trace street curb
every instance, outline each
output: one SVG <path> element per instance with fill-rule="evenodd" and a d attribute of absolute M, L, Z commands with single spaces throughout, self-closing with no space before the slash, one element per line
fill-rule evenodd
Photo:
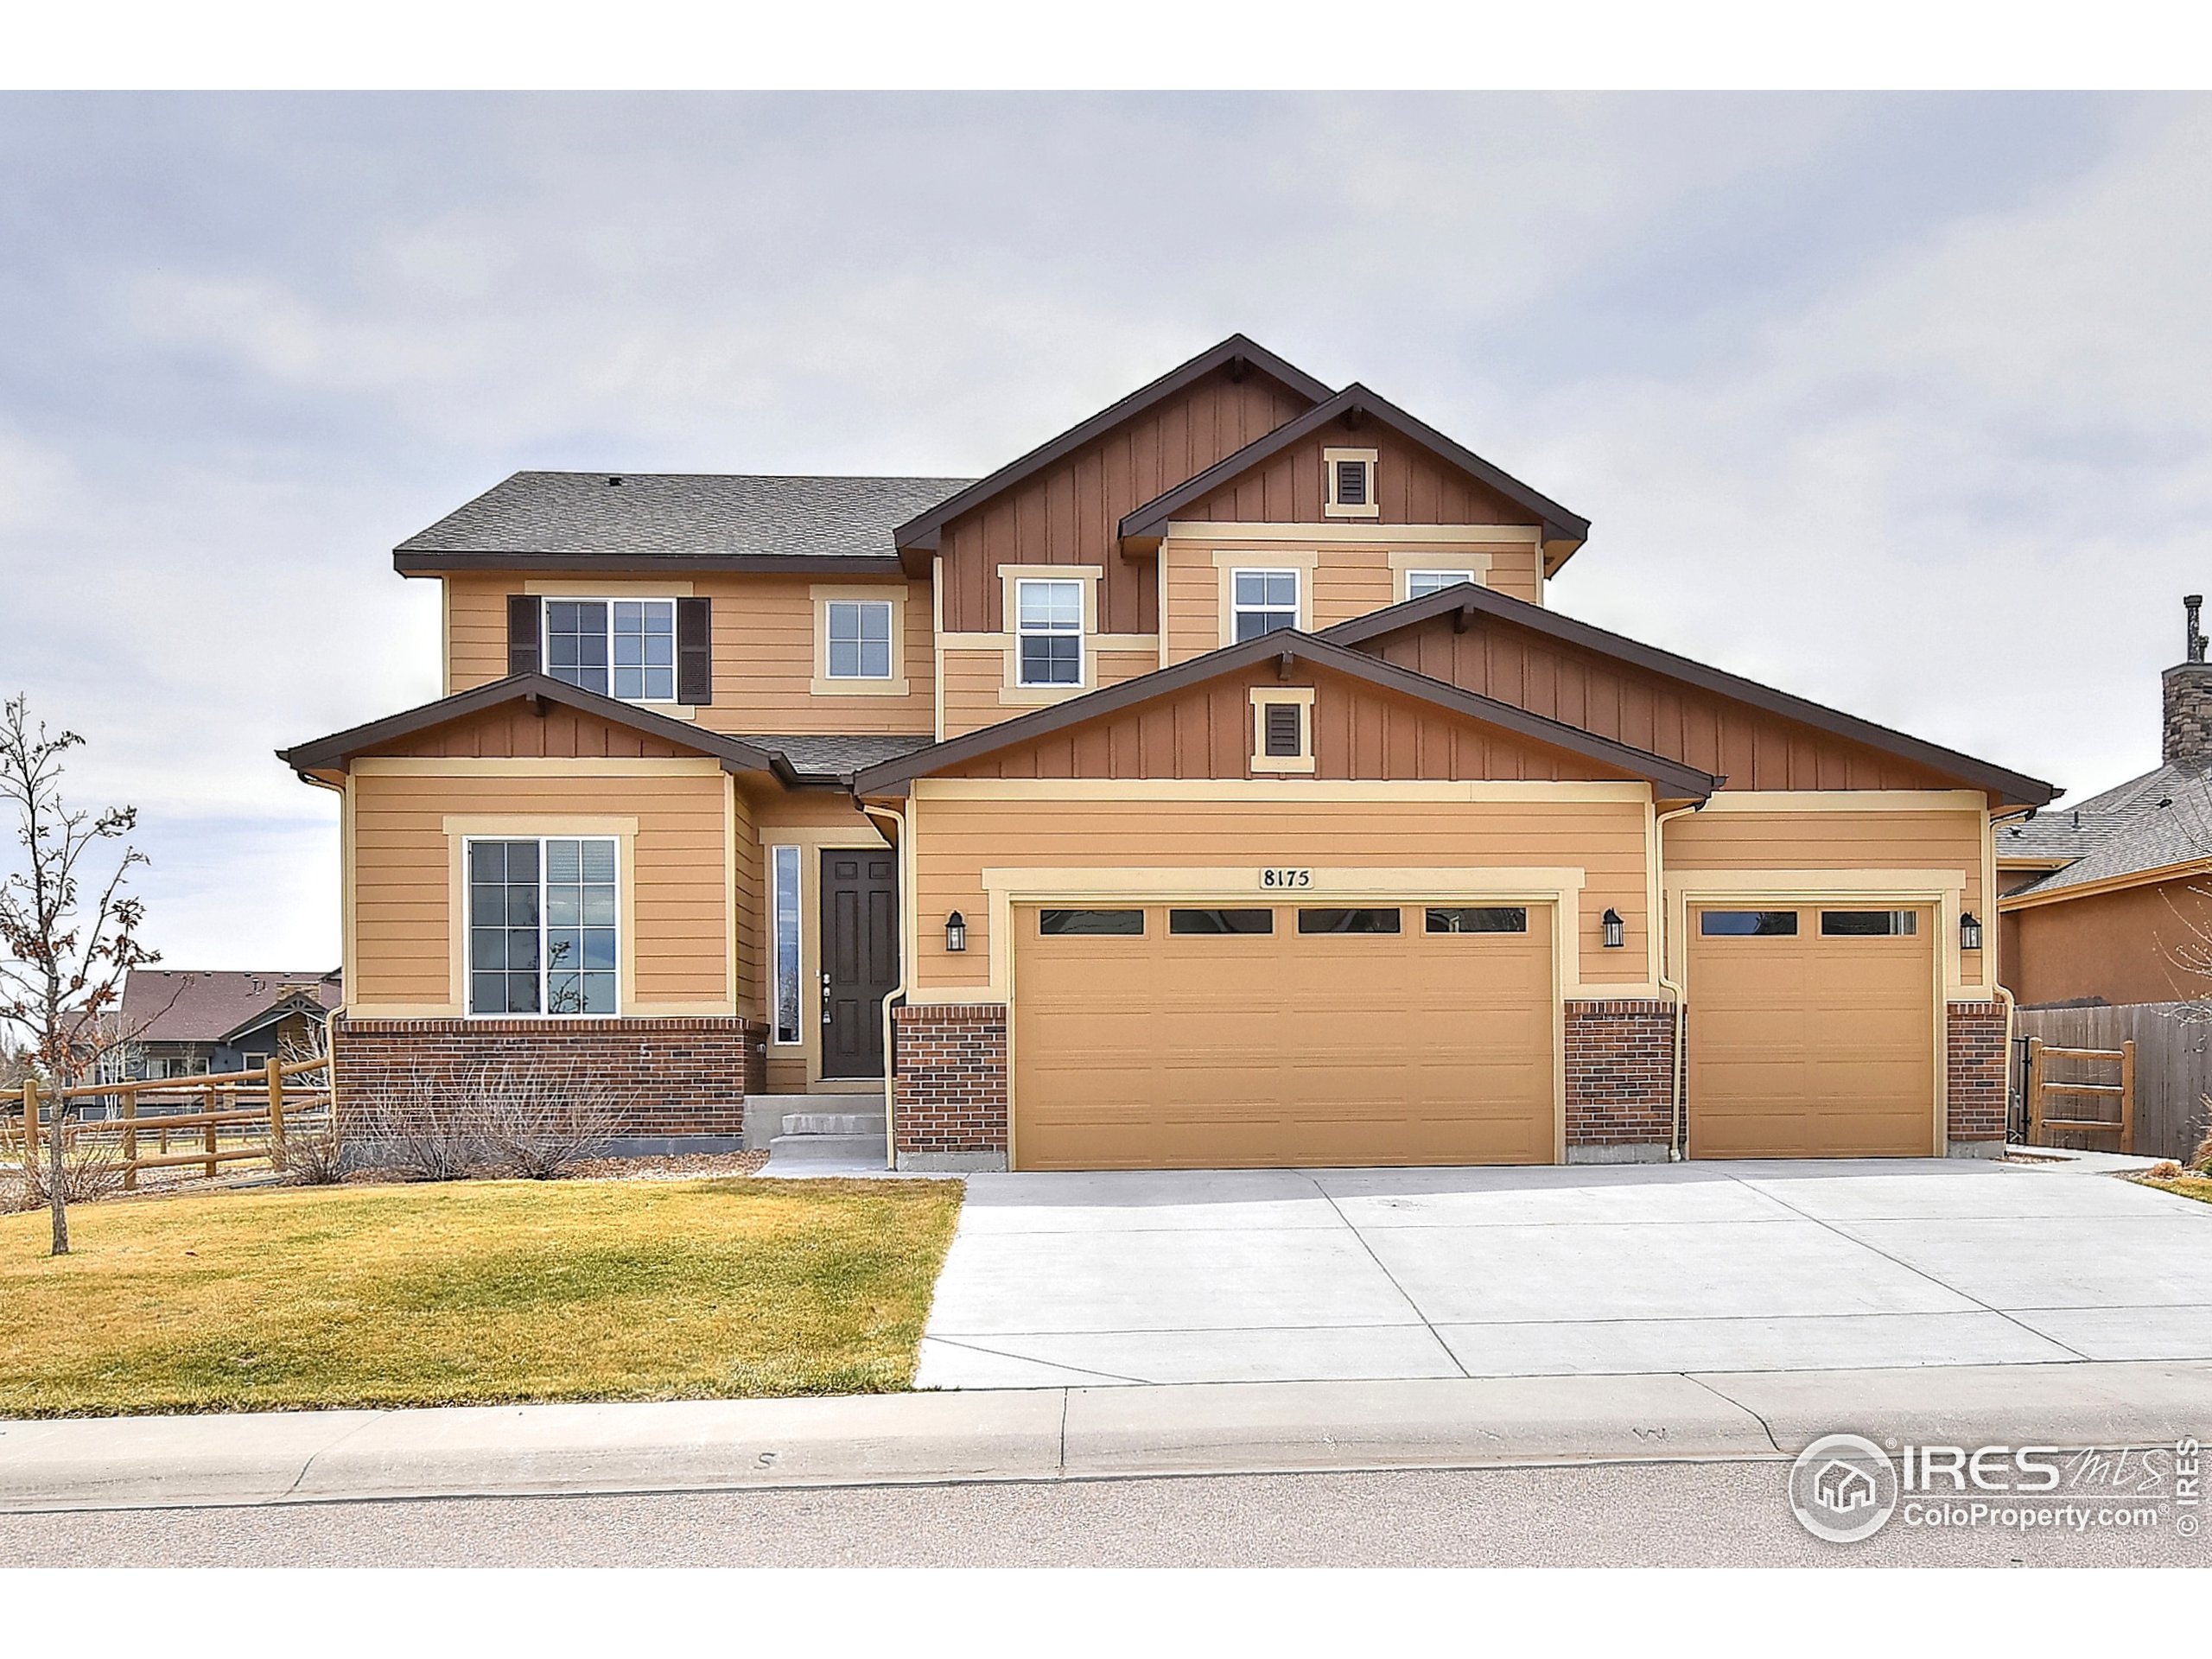
<path fill-rule="evenodd" d="M 696 1491 L 1558 1464 L 1781 1459 L 1823 1434 L 1845 1429 L 1899 1443 L 2151 1446 L 2212 1436 L 2212 1362 L 2079 1363 L 1883 1370 L 1252 1383 L 971 1391 L 782 1400 L 526 1406 L 0 1421 L 0 1510 L 249 1505 L 373 1499 Z"/>

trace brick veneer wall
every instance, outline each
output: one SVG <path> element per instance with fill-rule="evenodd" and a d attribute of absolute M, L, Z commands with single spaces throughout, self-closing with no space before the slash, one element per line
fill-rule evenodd
<path fill-rule="evenodd" d="M 1007 1011 L 1003 1004 L 904 1005 L 895 1008 L 897 1067 L 894 1083 L 894 1147 L 901 1154 L 1005 1153 L 1008 1147 Z"/>
<path fill-rule="evenodd" d="M 518 1071 L 573 1071 L 613 1088 L 625 1138 L 742 1135 L 746 1093 L 766 1093 L 766 1028 L 760 1021 L 737 1017 L 558 1020 L 351 1020 L 341 1013 L 332 1024 L 340 1119 L 378 1103 L 410 1108 L 423 1100 L 422 1089 L 454 1088 L 480 1067 L 505 1065 Z"/>
<path fill-rule="evenodd" d="M 2005 1018 L 2003 1005 L 1994 1001 L 1948 1004 L 1948 1135 L 1953 1141 L 2003 1141 L 2006 1129 L 2008 1058 L 2005 1050 Z"/>
<path fill-rule="evenodd" d="M 1570 1147 L 1666 1146 L 1671 1141 L 1675 1011 L 1672 1002 L 1653 1000 L 1568 1001 L 1565 1006 L 1565 1088 L 1566 1140 Z"/>

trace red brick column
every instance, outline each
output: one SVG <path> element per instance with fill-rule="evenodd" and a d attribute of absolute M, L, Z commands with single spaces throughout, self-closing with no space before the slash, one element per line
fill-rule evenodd
<path fill-rule="evenodd" d="M 380 1103 L 416 1109 L 485 1066 L 575 1073 L 611 1089 L 620 1113 L 622 1138 L 639 1152 L 697 1137 L 735 1140 L 742 1135 L 745 1095 L 766 1090 L 765 1027 L 742 1017 L 529 1020 L 353 1020 L 341 1012 L 332 1023 L 340 1116 Z"/>
<path fill-rule="evenodd" d="M 1006 1007 L 1003 1004 L 905 1005 L 894 1009 L 896 1065 L 893 1090 L 893 1143 L 899 1166 L 908 1168 L 1004 1168 L 1008 1144 L 1008 1056 Z"/>
<path fill-rule="evenodd" d="M 1992 1002 L 1953 1002 L 1948 1007 L 1948 1132 L 1955 1155 L 1996 1155 L 2001 1152 L 2006 1129 L 2008 1059 L 2005 1043 L 2006 1023 L 2003 1004 Z"/>
<path fill-rule="evenodd" d="M 1566 1135 L 1569 1162 L 1664 1160 L 1673 1134 L 1674 1003 L 1653 1000 L 1568 1001 L 1565 1006 L 1565 1090 Z"/>

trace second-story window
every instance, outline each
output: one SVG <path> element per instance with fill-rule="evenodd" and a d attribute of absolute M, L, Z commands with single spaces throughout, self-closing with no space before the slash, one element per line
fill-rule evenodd
<path fill-rule="evenodd" d="M 550 599 L 545 602 L 545 671 L 553 678 L 586 690 L 629 701 L 670 702 L 675 698 L 675 602 L 671 600 L 601 601 Z"/>
<path fill-rule="evenodd" d="M 831 601 L 827 607 L 827 672 L 834 679 L 889 680 L 892 677 L 892 606 L 888 601 Z"/>
<path fill-rule="evenodd" d="M 1418 599 L 1455 585 L 1476 583 L 1478 578 L 1473 571 L 1465 569 L 1412 570 L 1406 575 L 1406 596 L 1408 600 Z"/>
<path fill-rule="evenodd" d="M 1080 686 L 1083 683 L 1083 584 L 1079 581 L 1023 579 L 1016 583 L 1018 683 L 1024 686 Z"/>
<path fill-rule="evenodd" d="M 1299 574 L 1295 569 L 1239 570 L 1232 574 L 1232 607 L 1235 641 L 1241 642 L 1278 629 L 1296 628 L 1299 619 Z"/>

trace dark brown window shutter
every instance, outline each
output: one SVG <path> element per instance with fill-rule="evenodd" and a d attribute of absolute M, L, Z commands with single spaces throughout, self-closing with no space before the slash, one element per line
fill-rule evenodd
<path fill-rule="evenodd" d="M 507 601 L 507 670 L 509 676 L 543 672 L 541 598 L 529 594 L 510 594 Z"/>
<path fill-rule="evenodd" d="M 706 598 L 679 598 L 676 602 L 677 702 L 688 705 L 711 704 L 713 693 L 711 601 Z"/>
<path fill-rule="evenodd" d="M 1295 703 L 1269 703 L 1265 708 L 1265 737 L 1264 753 L 1270 757 L 1296 758 L 1302 753 L 1302 709 Z"/>

